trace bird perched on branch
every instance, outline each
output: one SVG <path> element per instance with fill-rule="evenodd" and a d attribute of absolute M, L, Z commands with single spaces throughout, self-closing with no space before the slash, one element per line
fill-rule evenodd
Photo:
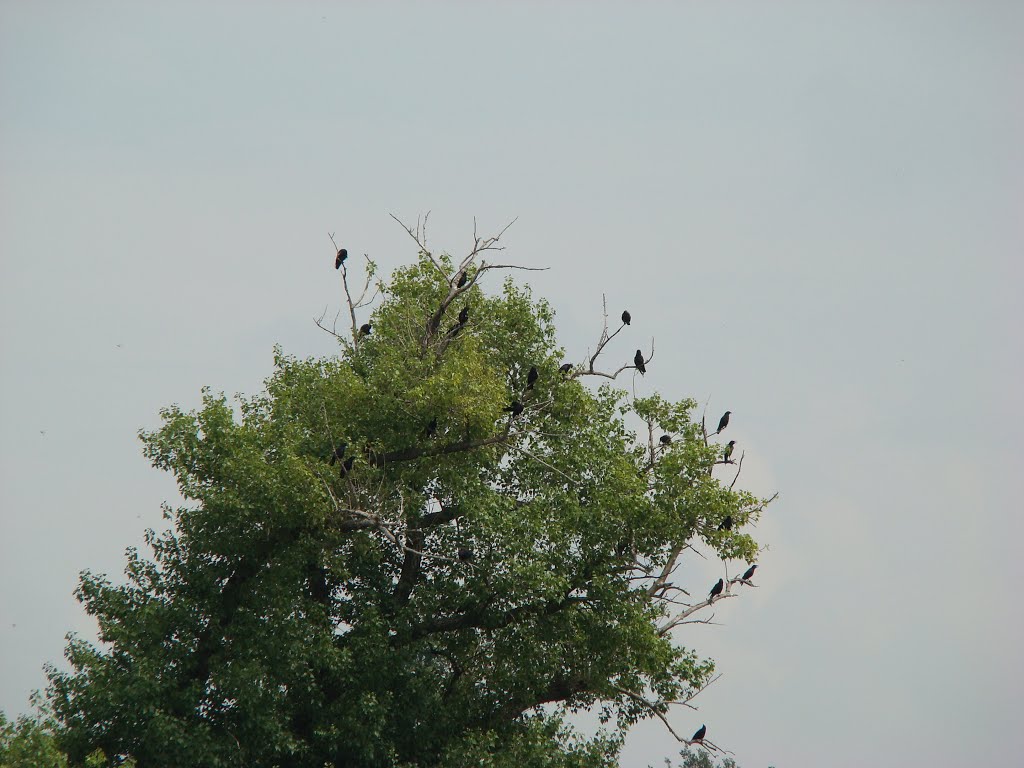
<path fill-rule="evenodd" d="M 506 412 L 510 412 L 513 417 L 520 415 L 524 410 L 523 404 L 517 400 L 513 400 L 510 405 L 503 409 Z"/>
<path fill-rule="evenodd" d="M 346 477 L 352 469 L 354 464 L 355 456 L 350 456 L 341 464 L 340 471 L 340 477 Z"/>
<path fill-rule="evenodd" d="M 339 269 L 344 262 L 347 258 L 348 254 L 347 249 L 342 248 L 338 250 L 336 257 L 335 265 L 336 270 Z"/>
<path fill-rule="evenodd" d="M 463 562 L 471 562 L 475 560 L 475 553 L 472 549 L 466 548 L 458 548 L 458 559 Z"/>
<path fill-rule="evenodd" d="M 532 390 L 539 377 L 539 374 L 536 366 L 531 366 L 528 372 L 526 390 Z"/>
<path fill-rule="evenodd" d="M 429 438 L 433 436 L 436 432 L 438 424 L 437 423 L 437 418 L 433 417 L 426 427 L 424 431 L 425 437 Z"/>
<path fill-rule="evenodd" d="M 641 350 L 638 349 L 634 357 L 634 365 L 639 371 L 642 375 L 646 373 L 645 361 Z"/>
<path fill-rule="evenodd" d="M 571 363 L 565 363 L 560 366 L 559 370 L 561 374 L 565 375 L 571 372 L 572 368 L 573 367 Z"/>
<path fill-rule="evenodd" d="M 718 530 L 723 531 L 721 530 L 731 531 L 733 524 L 733 519 L 731 515 L 727 515 L 723 520 L 718 527 Z"/>
<path fill-rule="evenodd" d="M 469 307 L 465 306 L 460 312 L 458 316 L 458 323 L 461 325 L 465 325 L 468 320 L 469 314 Z"/>
<path fill-rule="evenodd" d="M 343 460 L 347 449 L 347 443 L 342 443 L 341 445 L 335 448 L 331 456 L 329 463 L 332 467 L 338 460 Z"/>
<path fill-rule="evenodd" d="M 625 325 L 630 325 L 631 321 L 631 314 L 627 311 L 623 311 L 621 317 L 622 323 Z"/>
<path fill-rule="evenodd" d="M 461 288 L 465 286 L 468 280 L 468 272 L 464 270 L 460 272 L 456 287 Z"/>
<path fill-rule="evenodd" d="M 706 725 L 702 725 L 700 729 L 696 732 L 690 742 L 702 742 L 705 737 L 707 729 L 706 730 Z"/>
<path fill-rule="evenodd" d="M 359 327 L 359 334 L 361 337 L 370 335 L 372 331 L 372 326 L 369 322 L 364 324 Z"/>
<path fill-rule="evenodd" d="M 717 434 L 724 430 L 728 426 L 730 418 L 731 411 L 726 411 L 719 421 L 718 428 L 716 434 Z"/>
<path fill-rule="evenodd" d="M 741 577 L 741 580 L 745 581 L 749 581 L 752 577 L 754 573 L 757 568 L 757 564 L 753 564 L 747 569 Z"/>
<path fill-rule="evenodd" d="M 712 588 L 709 594 L 710 598 L 714 598 L 721 594 L 724 588 L 724 580 L 720 578 L 716 584 Z"/>
<path fill-rule="evenodd" d="M 670 435 L 664 433 L 659 439 L 660 443 L 665 446 L 672 444 L 672 439 Z"/>
<path fill-rule="evenodd" d="M 726 463 L 731 463 L 731 457 L 733 454 L 736 440 L 731 440 L 726 446 L 723 452 L 723 458 Z"/>

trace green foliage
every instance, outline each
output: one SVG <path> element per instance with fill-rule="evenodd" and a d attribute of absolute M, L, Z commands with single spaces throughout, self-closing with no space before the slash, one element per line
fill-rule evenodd
<path fill-rule="evenodd" d="M 726 557 L 753 559 L 757 545 L 739 529 L 756 515 L 763 502 L 719 483 L 711 473 L 717 454 L 692 419 L 694 401 L 634 400 L 608 385 L 592 390 L 577 376 L 564 376 L 549 305 L 508 281 L 497 295 L 486 295 L 476 280 L 456 293 L 448 259 L 439 266 L 423 253 L 417 263 L 394 274 L 372 319 L 373 334 L 343 342 L 337 358 L 300 360 L 278 353 L 264 393 L 235 403 L 206 390 L 200 410 L 164 409 L 162 428 L 141 435 L 148 459 L 176 477 L 185 504 L 167 511 L 173 530 L 148 536 L 149 558 L 130 549 L 124 585 L 85 571 L 77 595 L 99 624 L 99 647 L 71 637 L 66 651 L 73 672 L 50 671 L 49 699 L 60 724 L 60 742 L 76 766 L 96 752 L 133 757 L 144 766 L 512 766 L 590 767 L 612 765 L 626 727 L 653 714 L 648 701 L 661 710 L 706 682 L 714 667 L 658 630 L 673 606 L 649 590 L 660 569 L 697 538 Z M 580 741 L 562 723 L 560 712 L 601 704 L 611 731 Z M 354 464 L 347 474 L 328 460 L 343 443 Z M 675 434 L 672 446 L 655 446 L 654 428 Z M 514 419 L 504 410 L 516 398 L 526 411 Z M 540 371 L 535 389 L 524 389 L 531 365 Z M 464 306 L 470 317 L 462 332 L 452 331 Z M 716 530 L 727 514 L 738 523 L 730 533 Z"/>
<path fill-rule="evenodd" d="M 672 762 L 668 759 L 665 760 L 665 768 L 740 768 L 732 758 L 723 758 L 720 763 L 716 763 L 712 758 L 709 752 L 702 750 L 695 750 L 687 748 L 680 752 L 680 757 L 683 759 L 673 767 Z"/>
<path fill-rule="evenodd" d="M 51 728 L 42 720 L 21 716 L 14 722 L 8 721 L 4 715 L 0 712 L 0 768 L 65 768 L 68 764 L 66 756 L 59 750 Z"/>

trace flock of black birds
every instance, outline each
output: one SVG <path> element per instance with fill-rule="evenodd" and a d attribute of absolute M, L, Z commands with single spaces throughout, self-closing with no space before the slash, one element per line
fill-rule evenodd
<path fill-rule="evenodd" d="M 348 476 L 354 466 L 355 456 L 346 457 L 347 443 L 343 443 L 334 449 L 329 461 L 330 466 L 340 463 L 339 471 L 342 478 Z M 469 318 L 469 306 L 464 306 L 458 315 L 457 321 L 448 331 L 446 336 L 453 340 L 467 325 Z M 502 410 L 514 418 L 524 413 L 525 407 L 520 400 L 514 399 Z M 460 547 L 457 551 L 458 561 L 471 564 L 477 558 L 472 548 Z M 721 577 L 709 591 L 709 603 L 713 603 L 717 597 L 721 596 L 725 588 L 725 581 Z M 633 360 L 634 366 L 642 376 L 646 374 L 646 363 L 642 350 L 637 349 Z M 528 372 L 525 390 L 532 391 L 539 378 L 539 372 L 536 366 L 531 366 Z M 428 440 L 436 434 L 438 426 L 437 418 L 433 417 L 422 433 Z M 723 461 L 730 464 L 736 441 L 731 439 L 723 450 Z M 726 411 L 720 419 L 715 436 L 728 427 L 732 411 Z M 339 269 L 348 257 L 347 249 L 342 248 L 337 251 L 334 269 Z M 718 526 L 718 531 L 731 531 L 734 523 L 732 516 L 728 514 Z M 707 730 L 706 725 L 702 725 L 691 739 L 691 743 L 703 743 Z M 757 564 L 751 564 L 739 579 L 747 584 L 757 569 Z M 373 325 L 364 323 L 358 330 L 358 337 L 370 336 Z M 467 270 L 461 270 L 455 287 L 463 288 L 468 280 Z M 573 370 L 573 363 L 565 363 L 559 367 L 559 371 L 564 377 Z M 632 315 L 625 309 L 620 316 L 624 326 L 631 325 Z M 658 440 L 665 448 L 672 443 L 672 437 L 666 433 Z"/>

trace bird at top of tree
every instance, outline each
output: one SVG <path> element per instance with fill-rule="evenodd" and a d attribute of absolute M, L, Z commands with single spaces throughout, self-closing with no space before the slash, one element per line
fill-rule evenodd
<path fill-rule="evenodd" d="M 335 262 L 335 268 L 338 270 L 348 257 L 347 249 L 342 248 L 337 251 Z"/>
<path fill-rule="evenodd" d="M 371 334 L 372 330 L 372 325 L 369 323 L 365 323 L 359 327 L 359 336 L 367 336 Z"/>
<path fill-rule="evenodd" d="M 630 325 L 631 321 L 631 314 L 627 311 L 623 311 L 621 317 L 622 323 L 625 325 Z"/>
<path fill-rule="evenodd" d="M 723 451 L 723 458 L 726 463 L 730 463 L 734 450 L 736 441 L 731 439 L 726 446 Z"/>
<path fill-rule="evenodd" d="M 642 375 L 646 373 L 646 369 L 644 357 L 642 351 L 638 348 L 634 357 L 634 364 L 637 369 Z"/>
<path fill-rule="evenodd" d="M 718 426 L 716 434 L 717 434 L 724 430 L 728 426 L 730 418 L 731 411 L 726 411 L 720 420 Z"/>
<path fill-rule="evenodd" d="M 753 564 L 745 571 L 741 577 L 742 581 L 748 581 L 753 577 L 754 573 L 758 566 L 757 564 Z"/>
<path fill-rule="evenodd" d="M 663 434 L 659 439 L 660 443 L 666 446 L 671 444 L 672 440 L 671 436 L 667 434 Z"/>
<path fill-rule="evenodd" d="M 561 374 L 565 375 L 571 372 L 572 368 L 572 363 L 564 363 L 558 368 Z"/>

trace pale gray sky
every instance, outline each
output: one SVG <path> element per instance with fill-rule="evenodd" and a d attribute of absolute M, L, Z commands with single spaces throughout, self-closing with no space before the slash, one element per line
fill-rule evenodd
<path fill-rule="evenodd" d="M 135 434 L 167 403 L 196 404 L 201 386 L 253 393 L 269 373 L 274 342 L 295 354 L 329 354 L 333 343 L 310 319 L 339 301 L 327 230 L 389 269 L 414 255 L 388 212 L 412 219 L 430 208 L 433 244 L 459 252 L 468 243 L 474 215 L 485 230 L 520 216 L 508 238 L 510 260 L 550 268 L 530 281 L 557 308 L 562 341 L 577 360 L 597 335 L 602 291 L 613 309 L 630 308 L 637 347 L 655 335 L 658 354 L 641 386 L 710 401 L 711 417 L 733 410 L 730 433 L 747 452 L 744 479 L 753 491 L 782 493 L 757 531 L 767 545 L 756 589 L 718 609 L 723 626 L 687 628 L 684 641 L 718 660 L 723 679 L 674 720 L 685 733 L 706 722 L 715 741 L 733 750 L 743 768 L 1009 764 L 1023 754 L 1024 615 L 1015 562 L 1024 527 L 1020 491 L 1024 225 L 1024 5 L 1012 2 L 840 2 L 585 4 L 70 3 L 1 1 L 0 6 L 0 426 L 0 709 L 22 712 L 46 661 L 60 661 L 66 630 L 92 631 L 71 595 L 80 568 L 121 574 L 124 547 L 139 544 L 175 487 L 143 460 Z M 676 749 L 664 728 L 638 727 L 624 753 L 623 766 L 656 764 Z M 711 584 L 720 566 L 698 560 L 685 566 L 693 585 Z"/>

